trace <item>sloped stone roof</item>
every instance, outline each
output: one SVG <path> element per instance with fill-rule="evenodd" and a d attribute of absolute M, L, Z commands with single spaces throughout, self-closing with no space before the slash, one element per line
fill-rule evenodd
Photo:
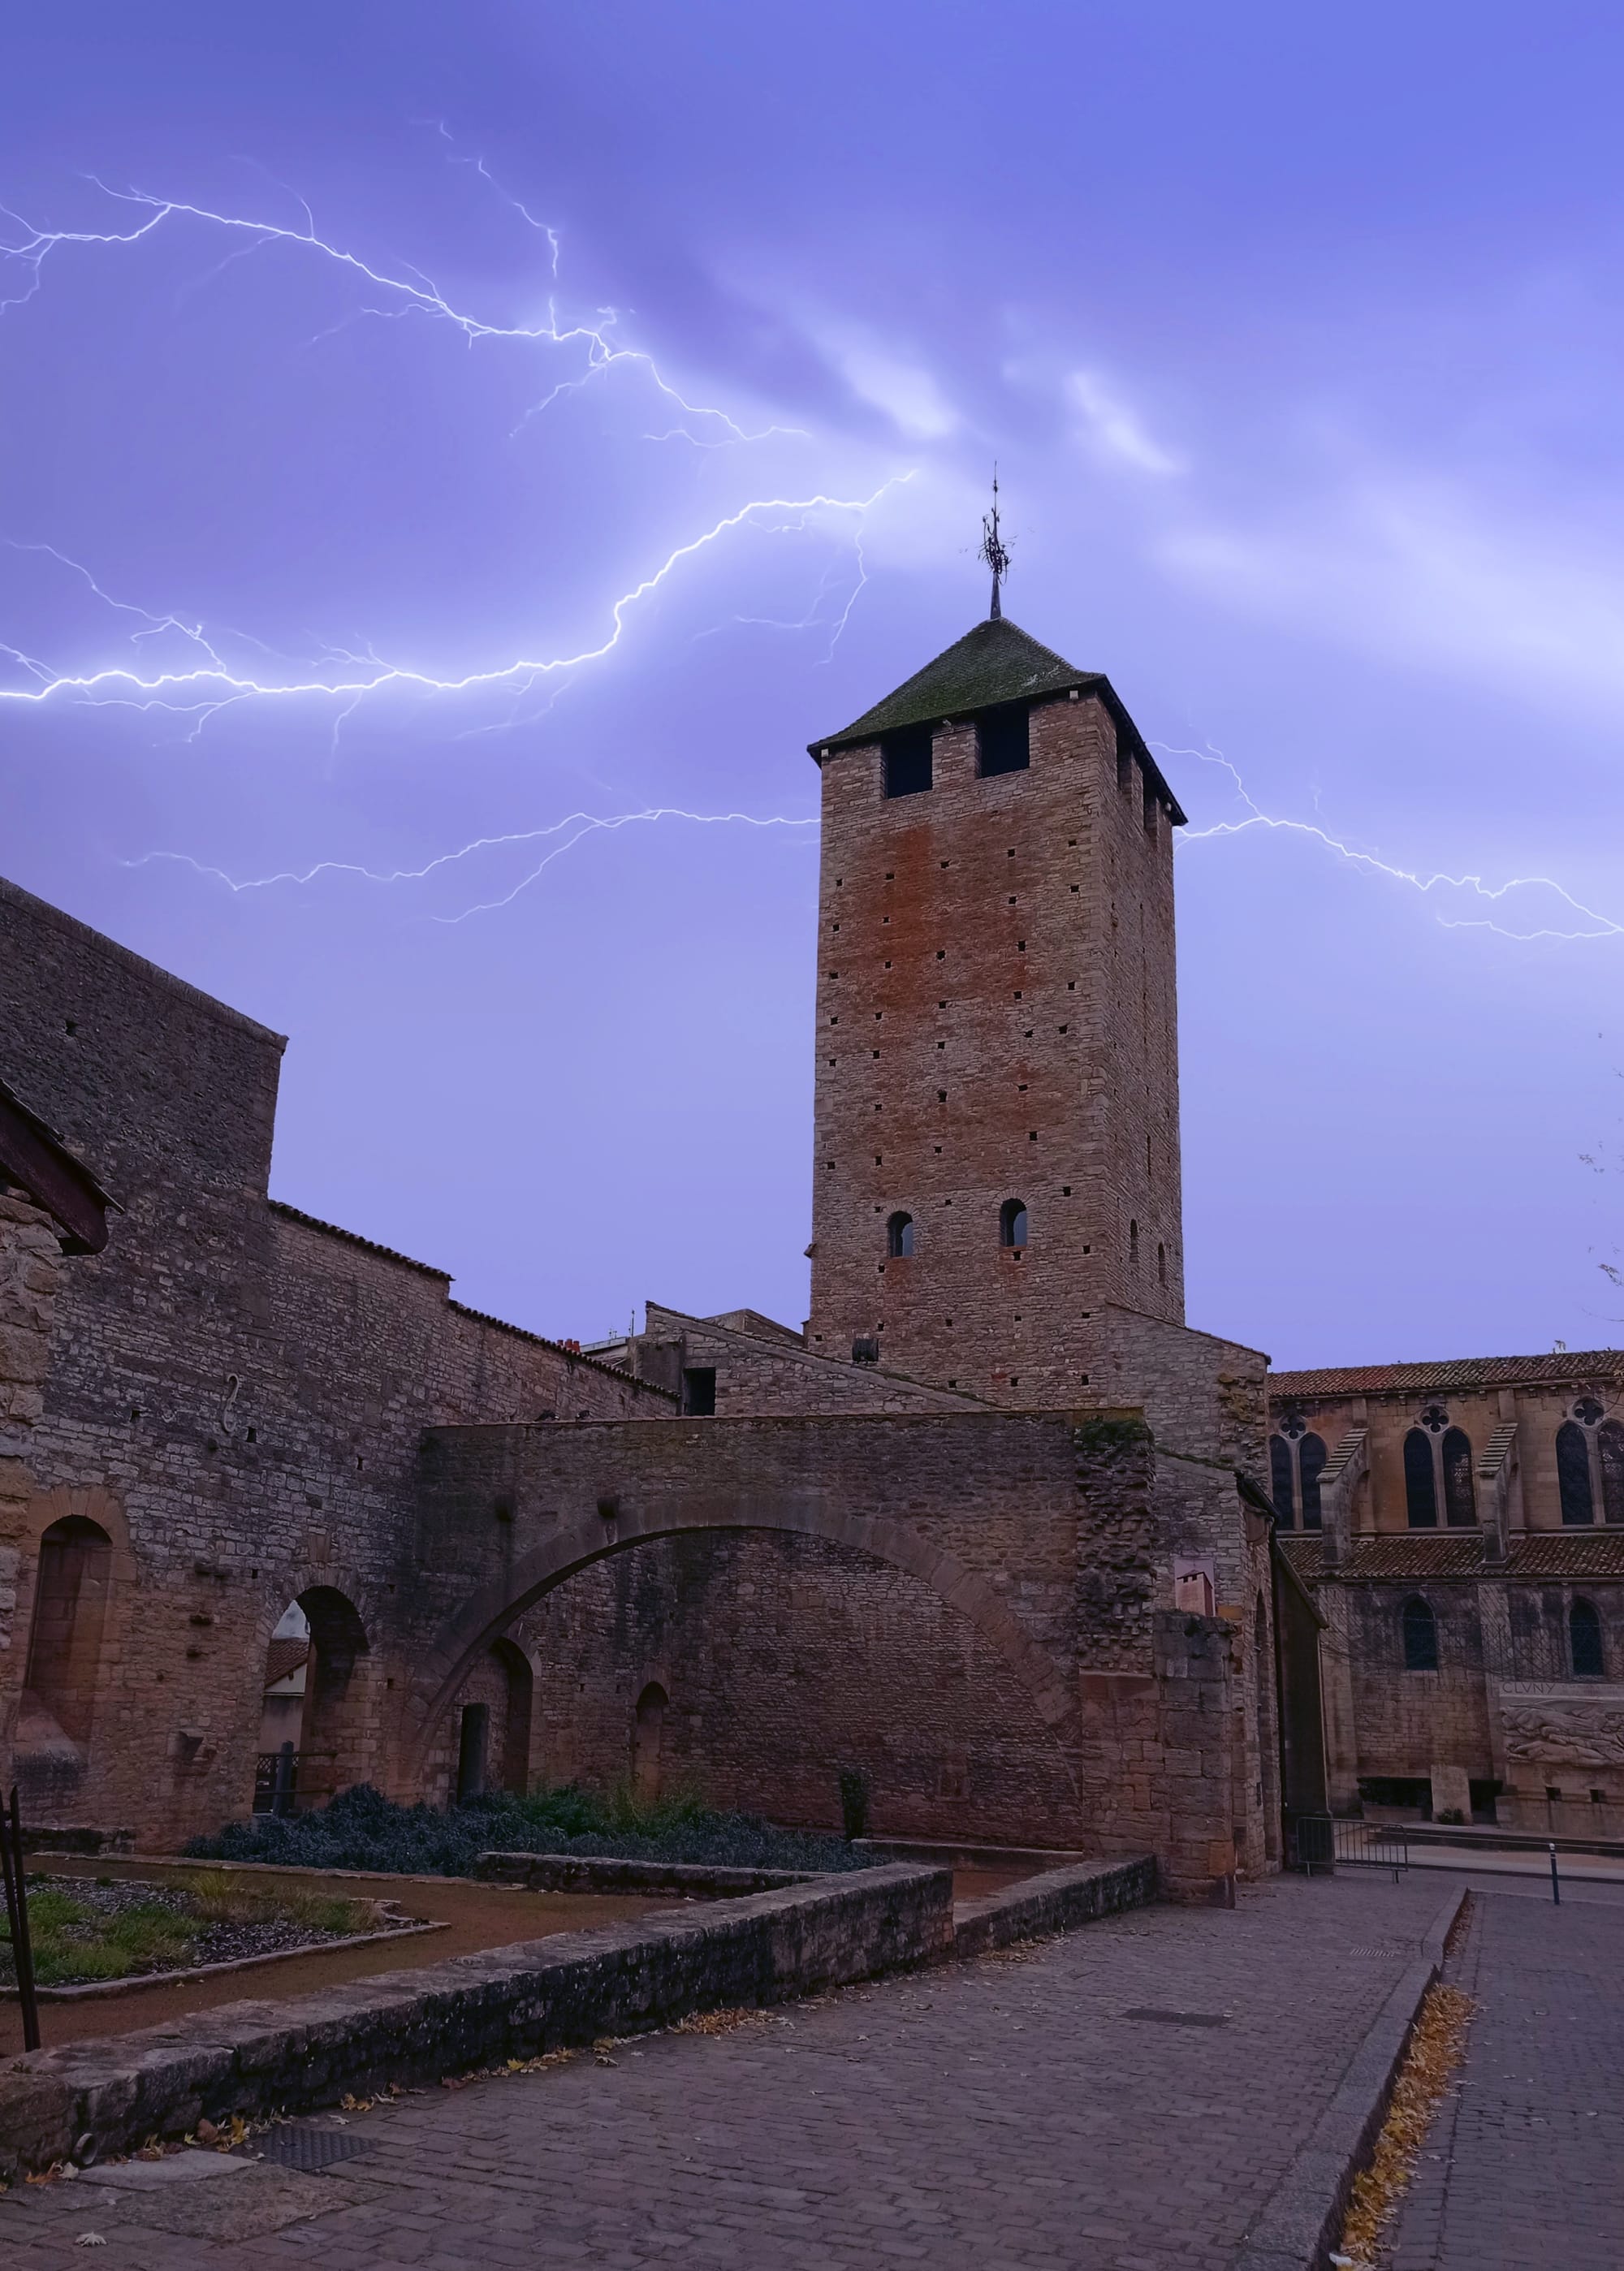
<path fill-rule="evenodd" d="M 1005 617 L 981 622 L 845 729 L 808 744 L 808 753 L 817 759 L 843 748 L 871 742 L 888 733 L 949 718 L 961 718 L 1004 704 L 1077 691 L 1097 696 L 1110 711 L 1123 744 L 1129 747 L 1178 825 L 1186 818 L 1132 720 L 1103 673 L 1079 670 Z"/>

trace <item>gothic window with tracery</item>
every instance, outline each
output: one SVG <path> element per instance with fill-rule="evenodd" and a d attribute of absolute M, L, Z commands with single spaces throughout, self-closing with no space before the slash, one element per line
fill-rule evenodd
<path fill-rule="evenodd" d="M 1604 1517 L 1608 1523 L 1624 1524 L 1624 1424 L 1613 1418 L 1603 1421 L 1597 1430 L 1597 1444 L 1601 1479 Z"/>
<path fill-rule="evenodd" d="M 1289 1528 L 1295 1524 L 1292 1448 L 1284 1435 L 1277 1433 L 1270 1437 L 1270 1480 L 1272 1496 L 1281 1525 Z"/>
<path fill-rule="evenodd" d="M 1414 1528 L 1432 1528 L 1437 1526 L 1438 1511 L 1433 1438 L 1422 1426 L 1412 1428 L 1405 1436 L 1403 1455 L 1408 1526 Z"/>
<path fill-rule="evenodd" d="M 1320 1478 L 1329 1456 L 1324 1440 L 1309 1430 L 1299 1414 L 1291 1414 L 1281 1422 L 1280 1430 L 1270 1438 L 1271 1490 L 1283 1525 L 1313 1530 L 1322 1527 Z"/>
<path fill-rule="evenodd" d="M 1474 1527 L 1477 1522 L 1471 1443 L 1464 1430 L 1453 1426 L 1442 1436 L 1441 1449 L 1446 1520 L 1449 1527 Z"/>
<path fill-rule="evenodd" d="M 1560 1508 L 1564 1525 L 1589 1525 L 1594 1521 L 1594 1496 L 1591 1481 L 1590 1438 L 1585 1426 L 1570 1418 L 1557 1430 L 1556 1454 Z"/>

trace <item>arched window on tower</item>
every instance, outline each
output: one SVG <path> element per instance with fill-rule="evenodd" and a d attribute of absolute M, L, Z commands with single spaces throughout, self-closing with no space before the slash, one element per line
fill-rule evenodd
<path fill-rule="evenodd" d="M 1157 1248 L 1157 1261 L 1158 1282 L 1165 1288 L 1167 1284 L 1167 1273 L 1166 1247 L 1164 1243 L 1158 1241 Z"/>
<path fill-rule="evenodd" d="M 887 1226 L 887 1251 L 890 1258 L 912 1258 L 914 1251 L 914 1219 L 905 1211 L 896 1211 L 890 1217 Z"/>
<path fill-rule="evenodd" d="M 1139 1226 L 1136 1220 L 1130 1220 L 1129 1228 L 1129 1259 L 1130 1268 L 1136 1270 L 1139 1258 Z"/>
<path fill-rule="evenodd" d="M 1451 1426 L 1442 1436 L 1441 1453 L 1446 1522 L 1449 1526 L 1461 1527 L 1475 1526 L 1477 1519 L 1473 1476 L 1473 1456 L 1470 1440 L 1462 1429 Z"/>
<path fill-rule="evenodd" d="M 1311 1432 L 1304 1435 L 1298 1448 L 1300 1468 L 1302 1523 L 1305 1530 L 1319 1530 L 1322 1525 L 1320 1478 L 1328 1456 L 1326 1443 L 1317 1433 Z"/>
<path fill-rule="evenodd" d="M 1024 1247 L 1028 1237 L 1028 1213 L 1024 1202 L 1013 1198 L 1005 1201 L 1000 1210 L 1000 1243 L 1006 1247 Z"/>
<path fill-rule="evenodd" d="M 1596 1606 L 1590 1600 L 1576 1597 L 1569 1608 L 1568 1625 L 1572 1672 L 1575 1678 L 1603 1678 L 1605 1672 L 1601 1620 Z"/>
<path fill-rule="evenodd" d="M 1436 1672 L 1439 1662 L 1436 1620 L 1432 1608 L 1423 1597 L 1412 1595 L 1404 1604 L 1402 1612 L 1402 1633 L 1405 1670 L 1415 1672 Z"/>
<path fill-rule="evenodd" d="M 1557 1430 L 1556 1457 L 1561 1519 L 1565 1525 L 1589 1525 L 1595 1520 L 1590 1462 L 1590 1447 L 1585 1429 L 1570 1418 Z"/>
<path fill-rule="evenodd" d="M 1408 1524 L 1414 1528 L 1430 1528 L 1437 1526 L 1437 1498 L 1431 1439 L 1424 1428 L 1411 1428 L 1404 1440 L 1403 1455 Z"/>
<path fill-rule="evenodd" d="M 1285 1438 L 1278 1434 L 1272 1434 L 1270 1440 L 1270 1480 L 1272 1496 L 1281 1526 L 1291 1529 L 1294 1523 L 1294 1497 L 1292 1447 Z"/>
<path fill-rule="evenodd" d="M 1605 1420 L 1597 1430 L 1605 1520 L 1609 1523 L 1624 1524 L 1624 1424 L 1615 1418 Z"/>

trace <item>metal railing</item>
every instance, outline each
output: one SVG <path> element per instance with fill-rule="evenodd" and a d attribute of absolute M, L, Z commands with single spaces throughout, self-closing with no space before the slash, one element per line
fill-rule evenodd
<path fill-rule="evenodd" d="M 1396 1882 L 1401 1871 L 1409 1868 L 1407 1839 L 1402 1828 L 1321 1814 L 1297 1815 L 1292 1825 L 1292 1865 L 1310 1875 L 1317 1870 L 1330 1872 L 1338 1866 L 1370 1866 L 1391 1870 Z"/>
<path fill-rule="evenodd" d="M 278 1751 L 257 1754 L 252 1809 L 255 1813 L 284 1814 L 294 1811 L 301 1754 L 289 1741 Z"/>

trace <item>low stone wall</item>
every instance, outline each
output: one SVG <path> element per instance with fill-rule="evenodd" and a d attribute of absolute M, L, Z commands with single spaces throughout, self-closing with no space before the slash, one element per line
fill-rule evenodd
<path fill-rule="evenodd" d="M 90 1857 L 132 1854 L 136 1846 L 134 1828 L 108 1828 L 87 1826 L 25 1825 L 22 1831 L 25 1852 L 57 1853 Z"/>
<path fill-rule="evenodd" d="M 949 1955 L 954 1944 L 950 1872 L 898 1865 L 826 1878 L 696 1910 L 667 1911 L 628 1923 L 453 1958 L 439 1965 L 355 1981 L 280 2002 L 241 2001 L 134 2033 L 25 2054 L 0 2067 L 0 2174 L 9 2178 L 62 2159 L 129 2153 L 153 2137 L 182 2137 L 205 2115 L 218 2122 L 333 2103 L 347 2091 L 366 2096 L 391 2082 L 416 2083 L 616 2035 L 650 2030 L 704 2008 L 764 2005 Z"/>
<path fill-rule="evenodd" d="M 1030 1878 L 985 1898 L 957 1904 L 954 1914 L 954 1952 L 968 1957 L 1024 1939 L 1064 1931 L 1099 1917 L 1147 1903 L 1156 1896 L 1157 1872 L 1154 1858 L 1144 1857 L 1125 1861 L 1084 1863 Z"/>
<path fill-rule="evenodd" d="M 480 1855 L 474 1873 L 481 1880 L 543 1891 L 672 1890 L 695 1895 L 738 1896 L 801 1884 L 831 1881 L 828 1873 L 786 1871 L 699 1864 L 667 1863 L 620 1857 L 495 1850 Z"/>

